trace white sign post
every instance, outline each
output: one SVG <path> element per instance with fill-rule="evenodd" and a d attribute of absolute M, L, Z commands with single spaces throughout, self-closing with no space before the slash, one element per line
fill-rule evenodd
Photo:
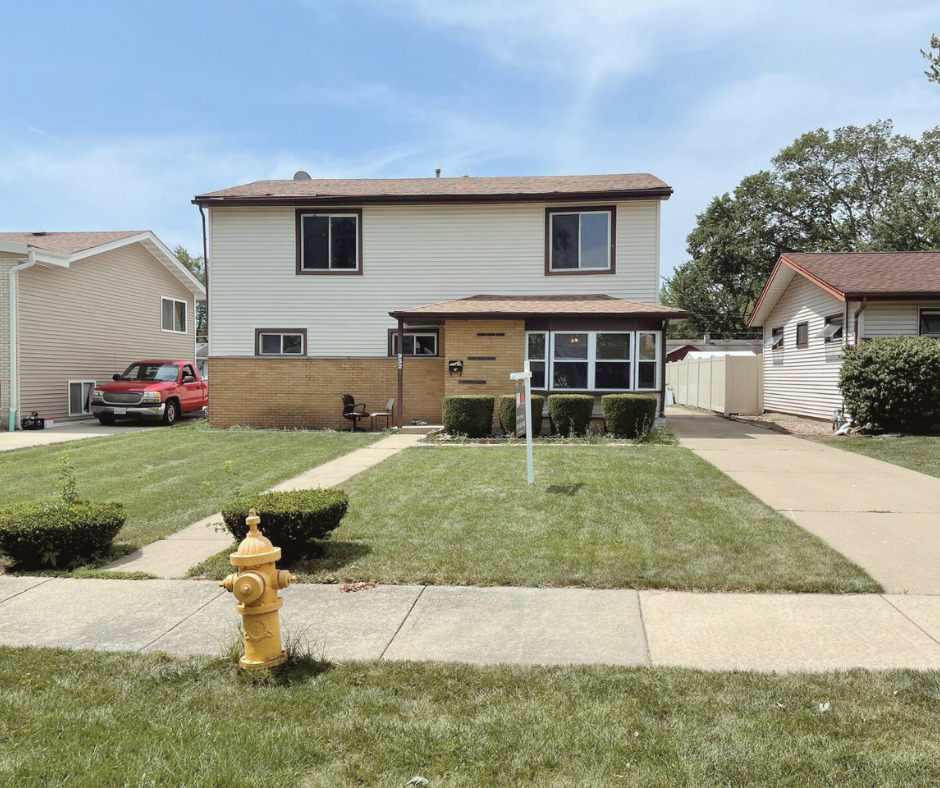
<path fill-rule="evenodd" d="M 533 450 L 532 421 L 530 416 L 531 388 L 531 376 L 530 363 L 527 359 L 524 363 L 524 372 L 510 374 L 510 380 L 522 382 L 524 386 L 522 394 L 525 411 L 525 425 L 527 472 L 527 483 L 531 485 L 534 481 L 533 470 Z M 519 403 L 519 397 L 517 393 L 517 407 Z"/>

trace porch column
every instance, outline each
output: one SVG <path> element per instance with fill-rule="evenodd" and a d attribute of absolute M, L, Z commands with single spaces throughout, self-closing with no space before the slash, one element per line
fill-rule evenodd
<path fill-rule="evenodd" d="M 403 426 L 403 357 L 403 319 L 398 319 L 397 348 L 398 352 L 397 357 L 397 404 L 397 427 L 401 430 Z"/>

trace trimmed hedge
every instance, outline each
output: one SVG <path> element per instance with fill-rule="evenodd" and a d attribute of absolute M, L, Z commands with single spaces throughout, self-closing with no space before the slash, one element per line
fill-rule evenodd
<path fill-rule="evenodd" d="M 26 569 L 46 567 L 64 568 L 107 553 L 114 538 L 125 522 L 126 512 L 120 503 L 102 503 L 80 500 L 70 502 L 50 503 L 27 502 L 15 505 L 0 512 L 0 550 L 16 561 L 19 567 Z"/>
<path fill-rule="evenodd" d="M 572 394 L 557 395 L 553 394 L 548 396 L 548 409 L 551 426 L 553 431 L 564 437 L 571 435 L 581 435 L 585 433 L 591 420 L 594 406 L 594 399 L 592 395 Z"/>
<path fill-rule="evenodd" d="M 442 421 L 446 432 L 453 435 L 465 435 L 470 438 L 489 437 L 493 431 L 494 395 L 471 395 L 447 396 L 443 398 L 442 407 Z"/>
<path fill-rule="evenodd" d="M 515 435 L 516 429 L 516 407 L 514 394 L 505 394 L 500 396 L 499 403 L 499 421 L 502 431 L 509 435 Z M 532 425 L 532 433 L 533 437 L 540 435 L 545 399 L 542 395 L 532 394 L 530 400 L 530 417 Z"/>
<path fill-rule="evenodd" d="M 657 400 L 654 396 L 625 393 L 602 395 L 602 409 L 608 434 L 618 437 L 633 439 L 638 438 L 652 428 L 656 417 Z"/>
<path fill-rule="evenodd" d="M 897 336 L 883 339 L 876 339 L 845 348 L 839 384 L 843 394 L 845 408 L 857 424 L 870 423 L 883 430 L 920 433 L 940 431 L 940 341 L 926 337 Z"/>
<path fill-rule="evenodd" d="M 316 540 L 324 539 L 338 527 L 348 508 L 348 495 L 341 490 L 329 489 L 314 489 L 264 493 L 231 501 L 222 507 L 222 514 L 226 527 L 239 540 L 244 539 L 249 529 L 245 521 L 251 508 L 255 509 L 260 521 L 259 528 L 275 547 L 281 547 L 283 559 L 290 561 L 308 554 L 314 550 Z"/>

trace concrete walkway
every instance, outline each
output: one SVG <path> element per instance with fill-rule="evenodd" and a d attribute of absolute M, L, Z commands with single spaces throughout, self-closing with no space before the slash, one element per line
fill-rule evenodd
<path fill-rule="evenodd" d="M 385 586 L 345 594 L 338 586 L 294 585 L 285 590 L 282 617 L 285 634 L 304 638 L 321 657 L 331 660 L 427 660 L 490 664 L 546 665 L 595 663 L 628 666 L 676 666 L 712 670 L 821 671 L 859 667 L 873 669 L 940 669 L 940 597 L 905 595 L 701 594 L 678 592 L 619 590 Z M 145 652 L 162 651 L 175 656 L 220 654 L 237 636 L 238 620 L 233 597 L 209 581 L 156 580 L 144 581 L 21 578 L 1 576 L 0 581 L 0 641 L 6 645 Z"/>
<path fill-rule="evenodd" d="M 668 407 L 667 421 L 679 434 L 681 444 L 707 460 L 773 508 L 816 535 L 868 571 L 889 593 L 940 594 L 940 479 L 857 454 L 704 413 Z"/>
<path fill-rule="evenodd" d="M 145 572 L 160 578 L 182 578 L 190 568 L 232 545 L 233 539 L 230 533 L 224 529 L 221 513 L 216 513 L 105 566 L 104 570 L 128 572 Z M 421 440 L 425 434 L 395 434 L 323 464 L 271 488 L 276 491 L 332 487 L 373 466 Z"/>
<path fill-rule="evenodd" d="M 96 419 L 77 422 L 72 422 L 42 430 L 22 430 L 0 432 L 0 452 L 30 447 L 90 438 L 106 437 L 132 433 L 137 431 L 158 428 L 156 424 L 122 424 L 110 426 L 102 426 Z"/>

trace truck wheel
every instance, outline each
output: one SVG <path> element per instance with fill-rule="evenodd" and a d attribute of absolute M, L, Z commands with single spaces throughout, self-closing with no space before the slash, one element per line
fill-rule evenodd
<path fill-rule="evenodd" d="M 100 424 L 105 426 L 109 426 L 115 424 L 115 419 L 114 415 L 110 414 L 101 414 L 97 416 L 97 418 Z"/>
<path fill-rule="evenodd" d="M 171 427 L 177 420 L 179 413 L 179 408 L 176 399 L 169 399 L 166 403 L 163 419 L 164 424 Z"/>

